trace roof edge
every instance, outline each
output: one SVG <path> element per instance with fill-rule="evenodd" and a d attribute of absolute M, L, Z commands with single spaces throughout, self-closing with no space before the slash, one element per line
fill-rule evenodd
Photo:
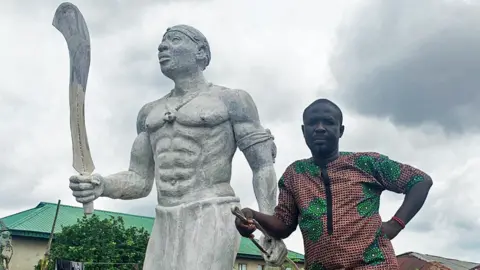
<path fill-rule="evenodd" d="M 49 239 L 50 235 L 49 233 L 39 232 L 33 231 L 15 230 L 10 230 L 12 236 L 19 236 L 33 238 Z"/>
<path fill-rule="evenodd" d="M 466 261 L 452 258 L 435 255 L 425 254 L 417 252 L 410 251 L 396 256 L 397 257 L 408 256 L 412 256 L 416 258 L 425 262 L 437 262 L 442 263 L 439 261 L 434 259 L 437 258 L 447 260 L 452 262 L 457 262 L 473 264 L 477 264 L 477 262 Z M 480 264 L 478 264 L 478 265 L 469 270 L 475 269 L 475 268 L 480 266 Z"/>
<path fill-rule="evenodd" d="M 468 270 L 476 270 L 480 269 L 480 264 L 477 265 L 470 269 Z"/>
<path fill-rule="evenodd" d="M 407 256 L 413 254 L 411 253 L 416 253 L 412 251 L 409 251 L 398 255 L 396 255 L 396 257 Z"/>
<path fill-rule="evenodd" d="M 21 214 L 28 211 L 34 210 L 39 207 L 40 204 L 36 206 L 37 207 L 27 209 L 19 212 L 17 212 L 13 214 L 0 218 L 1 220 L 12 217 L 13 216 Z"/>

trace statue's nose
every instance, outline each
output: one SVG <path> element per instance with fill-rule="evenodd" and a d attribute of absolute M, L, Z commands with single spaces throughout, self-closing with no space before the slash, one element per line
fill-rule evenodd
<path fill-rule="evenodd" d="M 168 46 L 164 43 L 163 42 L 159 45 L 158 50 L 159 52 L 163 52 L 167 50 L 168 48 Z"/>

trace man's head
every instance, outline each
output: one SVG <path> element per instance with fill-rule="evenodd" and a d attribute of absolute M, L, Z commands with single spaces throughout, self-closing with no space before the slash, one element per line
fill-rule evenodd
<path fill-rule="evenodd" d="M 318 99 L 312 103 L 304 110 L 302 130 L 306 142 L 311 151 L 313 156 L 319 158 L 327 158 L 338 151 L 338 146 L 339 140 L 342 136 L 344 131 L 343 120 L 343 116 L 339 107 L 331 101 L 327 99 Z"/>
<path fill-rule="evenodd" d="M 164 35 L 161 43 L 158 48 L 158 57 L 162 72 L 168 77 L 172 79 L 180 74 L 187 73 L 192 73 L 204 70 L 209 64 L 211 57 L 210 48 L 207 40 L 201 32 L 194 28 L 187 25 L 177 25 L 167 29 L 166 33 Z"/>

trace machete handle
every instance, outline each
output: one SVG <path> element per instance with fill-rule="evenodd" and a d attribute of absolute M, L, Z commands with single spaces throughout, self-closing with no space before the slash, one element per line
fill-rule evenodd
<path fill-rule="evenodd" d="M 85 215 L 89 215 L 93 213 L 94 211 L 94 202 L 92 201 L 93 202 L 85 203 L 83 205 L 84 213 Z"/>
<path fill-rule="evenodd" d="M 84 214 L 87 215 L 91 215 L 94 211 L 94 201 L 90 201 L 92 202 L 84 203 L 83 204 Z M 91 184 L 95 186 L 95 185 L 99 185 L 99 182 L 97 180 L 91 179 Z M 92 175 L 89 173 L 85 173 L 81 175 Z"/>

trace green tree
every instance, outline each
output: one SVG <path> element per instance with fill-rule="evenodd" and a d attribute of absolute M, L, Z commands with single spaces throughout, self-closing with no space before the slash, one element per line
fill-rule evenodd
<path fill-rule="evenodd" d="M 77 220 L 79 221 L 75 225 L 62 227 L 61 233 L 55 235 L 50 253 L 49 270 L 53 270 L 55 261 L 59 259 L 86 263 L 85 270 L 114 270 L 133 269 L 133 265 L 120 265 L 123 263 L 138 263 L 138 269 L 142 269 L 142 264 L 149 238 L 149 234 L 146 230 L 133 227 L 125 228 L 124 222 L 121 217 L 105 219 L 101 220 L 98 216 L 94 215 Z M 99 265 L 94 263 L 113 263 L 109 265 Z M 34 269 L 39 269 L 38 266 Z"/>

